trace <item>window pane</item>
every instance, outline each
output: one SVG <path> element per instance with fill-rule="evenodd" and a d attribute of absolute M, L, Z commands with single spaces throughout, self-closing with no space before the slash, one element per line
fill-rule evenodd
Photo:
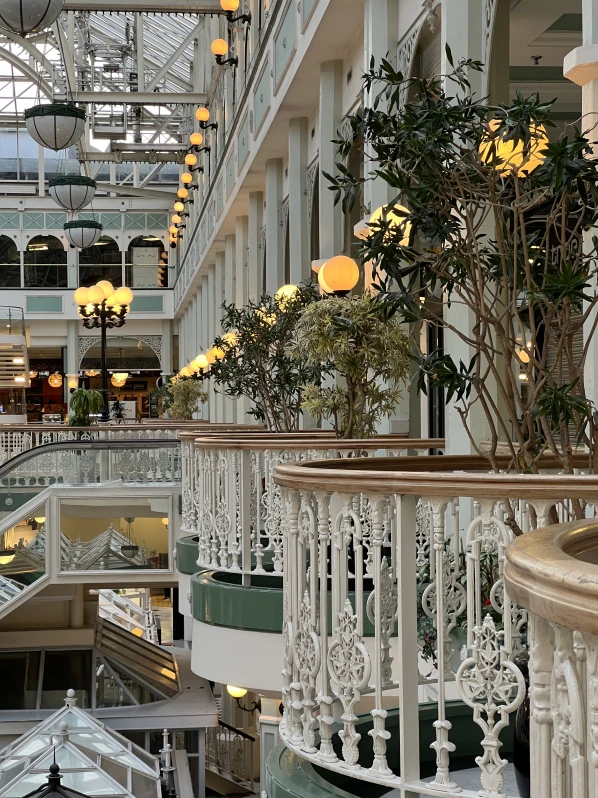
<path fill-rule="evenodd" d="M 40 651 L 30 652 L 6 652 L 0 653 L 0 683 L 11 686 L 11 690 L 0 690 L 0 710 L 35 709 L 37 692 L 40 657 Z"/>
<path fill-rule="evenodd" d="M 43 678 L 41 709 L 53 709 L 63 707 L 67 689 L 75 689 L 78 706 L 84 709 L 90 707 L 91 675 L 92 660 L 91 655 L 91 650 L 80 650 L 76 651 L 46 651 Z"/>

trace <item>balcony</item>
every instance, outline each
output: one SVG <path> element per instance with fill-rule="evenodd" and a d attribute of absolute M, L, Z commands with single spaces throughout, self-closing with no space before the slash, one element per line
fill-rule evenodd
<path fill-rule="evenodd" d="M 595 737 L 591 720 L 595 698 L 598 530 L 592 520 L 598 489 L 594 475 L 558 475 L 556 463 L 546 458 L 538 475 L 487 474 L 481 457 L 429 457 L 356 458 L 278 464 L 273 477 L 283 500 L 283 717 L 280 732 L 288 751 L 274 750 L 269 761 L 269 786 L 277 795 L 286 771 L 319 795 L 338 794 L 338 789 L 361 796 L 395 789 L 400 794 L 463 796 L 524 796 L 528 697 L 531 702 L 531 796 L 589 795 L 588 786 L 595 778 Z"/>

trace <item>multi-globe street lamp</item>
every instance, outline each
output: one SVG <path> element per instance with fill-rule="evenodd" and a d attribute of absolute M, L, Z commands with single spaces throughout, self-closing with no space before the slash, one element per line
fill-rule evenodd
<path fill-rule="evenodd" d="M 101 351 L 101 393 L 103 397 L 103 407 L 101 417 L 102 423 L 110 420 L 108 397 L 107 338 L 107 329 L 118 328 L 124 325 L 133 297 L 131 289 L 125 286 L 115 289 L 108 280 L 102 280 L 90 288 L 80 287 L 74 292 L 74 299 L 78 307 L 79 316 L 83 319 L 83 324 L 86 329 L 100 329 Z"/>

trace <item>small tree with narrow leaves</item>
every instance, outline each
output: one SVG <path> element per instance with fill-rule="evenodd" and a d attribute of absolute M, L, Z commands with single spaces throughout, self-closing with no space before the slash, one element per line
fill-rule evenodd
<path fill-rule="evenodd" d="M 345 158 L 355 138 L 361 140 L 372 159 L 367 178 L 354 177 L 341 162 L 337 176 L 327 176 L 338 199 L 347 211 L 361 196 L 364 182 L 375 177 L 386 182 L 395 194 L 388 207 L 406 206 L 404 221 L 411 224 L 411 239 L 404 241 L 405 226 L 380 220 L 364 243 L 360 256 L 374 264 L 376 297 L 383 308 L 411 325 L 419 370 L 419 388 L 425 392 L 431 384 L 445 388 L 446 401 L 455 403 L 474 450 L 487 458 L 492 469 L 501 471 L 500 452 L 507 450 L 510 470 L 537 473 L 544 454 L 553 454 L 565 474 L 573 471 L 572 453 L 585 445 L 588 471 L 598 471 L 597 416 L 585 389 L 584 370 L 598 319 L 595 285 L 598 239 L 590 233 L 598 223 L 598 162 L 594 159 L 587 135 L 574 125 L 548 142 L 543 131 L 551 126 L 551 104 L 519 95 L 511 104 L 492 107 L 472 94 L 467 74 L 482 69 L 480 62 L 464 61 L 455 66 L 447 49 L 453 73 L 441 78 L 407 80 L 386 61 L 371 65 L 363 80 L 366 94 L 375 97 L 371 106 L 348 118 L 351 130 L 347 139 L 338 141 L 340 155 Z M 451 351 L 419 351 L 421 324 L 427 321 L 438 325 L 468 346 L 471 357 L 457 357 Z M 476 405 L 488 422 L 489 441 L 475 440 L 471 422 Z M 449 306 L 461 312 L 467 323 L 456 323 Z"/>

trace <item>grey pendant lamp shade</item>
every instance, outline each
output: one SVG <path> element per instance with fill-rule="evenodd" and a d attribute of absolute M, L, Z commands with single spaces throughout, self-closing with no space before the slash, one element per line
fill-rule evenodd
<path fill-rule="evenodd" d="M 60 770 L 58 764 L 54 763 L 49 766 L 49 774 L 47 778 L 47 784 L 42 785 L 38 789 L 26 794 L 23 798 L 44 798 L 47 796 L 60 796 L 63 798 L 89 798 L 85 794 L 75 790 L 67 788 L 62 786 Z"/>
<path fill-rule="evenodd" d="M 87 206 L 93 199 L 95 195 L 97 186 L 96 181 L 91 178 L 80 175 L 65 175 L 54 178 L 49 181 L 49 188 L 50 194 L 56 203 L 68 210 L 77 211 Z"/>
<path fill-rule="evenodd" d="M 53 104 L 36 105 L 25 110 L 24 116 L 27 129 L 31 137 L 43 147 L 57 151 L 67 148 L 77 142 L 84 132 L 86 115 L 84 110 L 72 104 L 51 103 Z"/>
<path fill-rule="evenodd" d="M 63 228 L 67 239 L 72 246 L 82 249 L 92 246 L 99 240 L 102 234 L 103 227 L 99 222 L 91 220 L 79 220 L 65 223 Z"/>
<path fill-rule="evenodd" d="M 0 27 L 21 35 L 41 31 L 51 26 L 56 21 L 62 10 L 65 0 L 0 0 Z"/>

